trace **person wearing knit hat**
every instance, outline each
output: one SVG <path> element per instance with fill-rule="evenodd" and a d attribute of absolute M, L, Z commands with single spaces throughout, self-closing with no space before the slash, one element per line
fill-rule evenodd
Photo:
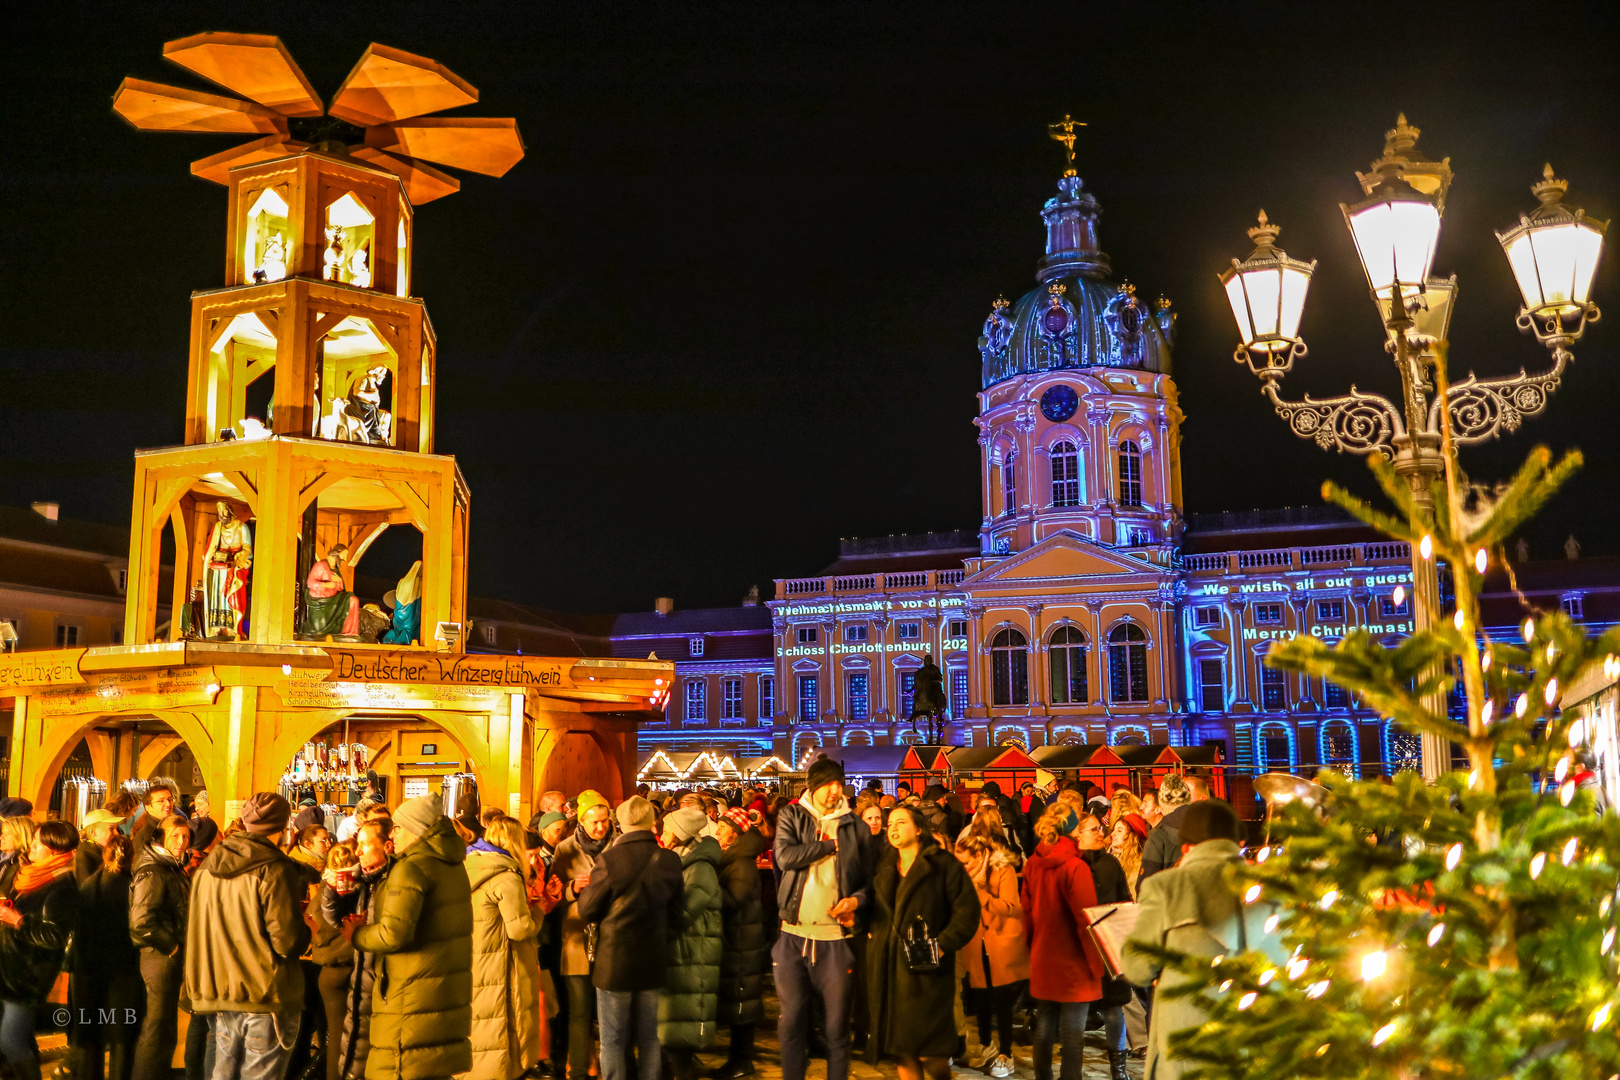
<path fill-rule="evenodd" d="M 1144 846 L 1142 862 L 1142 880 L 1175 865 L 1181 857 L 1180 825 L 1190 804 L 1209 798 L 1207 785 L 1199 778 L 1170 773 L 1163 778 L 1158 789 L 1158 803 L 1165 816 L 1153 828 Z"/>
<path fill-rule="evenodd" d="M 681 806 L 663 818 L 662 844 L 681 859 L 684 907 L 678 924 L 672 926 L 665 983 L 661 992 L 657 1033 L 660 1046 L 670 1059 L 672 1080 L 692 1080 L 697 1074 L 695 1054 L 712 1042 L 719 1011 L 716 989 L 719 985 L 722 947 L 721 893 L 718 872 L 723 853 L 718 842 L 707 833 L 711 823 L 703 806 Z"/>
<path fill-rule="evenodd" d="M 783 1080 L 804 1080 L 808 1059 L 812 993 L 821 996 L 827 1019 L 827 1077 L 842 1080 L 848 1073 L 850 1050 L 849 1018 L 855 957 L 847 939 L 858 910 L 869 901 L 868 871 L 864 861 L 866 826 L 852 813 L 843 791 L 844 771 L 840 763 L 822 755 L 807 767 L 807 788 L 798 800 L 782 808 L 777 818 L 774 852 L 782 880 L 778 891 L 781 931 L 773 950 L 775 981 L 781 1007 L 778 1025 Z"/>
<path fill-rule="evenodd" d="M 593 805 L 611 806 L 609 802 L 603 795 L 593 789 L 585 789 L 576 798 L 576 817 L 582 817 L 586 810 Z"/>
<path fill-rule="evenodd" d="M 359 954 L 377 954 L 366 1069 L 371 1076 L 450 1077 L 473 1069 L 470 1037 L 472 1017 L 473 917 L 470 880 L 465 868 L 466 846 L 443 811 L 443 801 L 437 793 L 404 800 L 393 814 L 396 860 L 375 891 L 370 920 L 358 915 L 346 918 L 340 928 Z"/>
<path fill-rule="evenodd" d="M 651 830 L 655 822 L 655 816 L 652 804 L 639 796 L 633 796 L 620 804 L 616 812 L 616 818 L 621 832 L 626 833 L 641 830 Z"/>

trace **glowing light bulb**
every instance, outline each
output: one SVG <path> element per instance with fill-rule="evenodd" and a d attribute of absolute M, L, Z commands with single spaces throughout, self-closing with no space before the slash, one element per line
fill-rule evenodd
<path fill-rule="evenodd" d="M 1595 1032 L 1607 1024 L 1611 1014 L 1611 1003 L 1605 1002 L 1592 1012 L 1591 1019 L 1591 1029 Z"/>
<path fill-rule="evenodd" d="M 1322 980 L 1307 987 L 1306 996 L 1311 999 L 1317 999 L 1321 997 L 1326 993 L 1330 986 L 1330 980 Z"/>
<path fill-rule="evenodd" d="M 1577 837 L 1571 837 L 1566 843 L 1561 854 L 1561 860 L 1564 866 L 1569 866 L 1574 860 L 1579 850 L 1579 843 Z"/>
<path fill-rule="evenodd" d="M 1558 697 L 1558 679 L 1555 677 L 1550 679 L 1544 690 L 1544 699 L 1547 705 L 1552 706 Z"/>
<path fill-rule="evenodd" d="M 1600 917 L 1607 917 L 1612 905 L 1612 897 L 1606 894 L 1600 902 L 1599 911 Z"/>
<path fill-rule="evenodd" d="M 1380 1046 L 1390 1038 L 1394 1034 L 1396 1027 L 1396 1023 L 1392 1022 L 1382 1027 L 1375 1032 L 1371 1041 L 1374 1047 Z"/>
<path fill-rule="evenodd" d="M 1308 961 L 1302 958 L 1295 958 L 1288 963 L 1287 968 L 1287 972 L 1288 978 L 1292 981 L 1296 980 L 1304 974 L 1308 966 Z"/>
<path fill-rule="evenodd" d="M 1329 910 L 1334 904 L 1339 896 L 1338 890 L 1334 889 L 1324 894 L 1320 902 L 1320 908 L 1324 911 Z"/>
<path fill-rule="evenodd" d="M 1233 983 L 1233 981 L 1229 979 L 1224 981 L 1219 985 L 1218 989 L 1221 994 L 1227 992 Z"/>
<path fill-rule="evenodd" d="M 1607 955 L 1611 950 L 1613 946 L 1616 932 L 1615 928 L 1611 927 L 1605 931 L 1600 948 L 1600 955 Z"/>
<path fill-rule="evenodd" d="M 1528 643 L 1534 640 L 1535 625 L 1532 617 L 1527 617 L 1523 625 L 1522 634 L 1524 641 Z"/>
<path fill-rule="evenodd" d="M 1240 1010 L 1246 1010 L 1252 1005 L 1257 998 L 1257 993 L 1253 992 L 1248 992 L 1241 997 L 1237 1007 Z"/>
<path fill-rule="evenodd" d="M 1549 642 L 1544 653 L 1547 662 L 1551 663 L 1555 658 L 1557 654 L 1556 646 L 1556 642 Z"/>
<path fill-rule="evenodd" d="M 1267 846 L 1262 848 L 1257 852 L 1256 859 L 1256 863 L 1263 863 L 1269 858 L 1271 851 L 1271 847 Z"/>
<path fill-rule="evenodd" d="M 1482 708 L 1481 715 L 1482 723 L 1486 725 L 1490 725 L 1494 709 L 1494 701 L 1488 698 Z"/>
<path fill-rule="evenodd" d="M 1319 1057 L 1325 1056 L 1329 1050 L 1331 1045 L 1330 1043 L 1325 1043 L 1318 1047 L 1315 1053 Z"/>
<path fill-rule="evenodd" d="M 1477 768 L 1470 771 L 1468 778 L 1468 786 L 1471 790 L 1480 786 L 1480 772 Z"/>
<path fill-rule="evenodd" d="M 1464 611 L 1460 609 L 1455 612 L 1453 619 L 1455 628 L 1460 631 L 1464 628 L 1466 621 Z"/>
<path fill-rule="evenodd" d="M 1431 558 L 1433 554 L 1433 543 L 1431 535 L 1425 533 L 1420 542 L 1419 549 L 1421 558 L 1427 560 Z"/>
<path fill-rule="evenodd" d="M 282 674 L 289 677 L 292 673 L 292 668 L 290 664 L 283 664 L 281 667 Z"/>
<path fill-rule="evenodd" d="M 1487 647 L 1482 654 L 1480 664 L 1482 671 L 1488 671 L 1492 663 L 1492 650 Z"/>
<path fill-rule="evenodd" d="M 1245 903 L 1253 903 L 1261 896 L 1261 886 L 1258 884 L 1254 884 L 1247 889 L 1244 897 Z"/>
<path fill-rule="evenodd" d="M 1427 945 L 1431 948 L 1435 946 L 1443 937 L 1446 927 L 1445 922 L 1439 922 L 1430 931 L 1427 937 Z"/>
<path fill-rule="evenodd" d="M 1568 774 L 1571 762 L 1571 756 L 1566 754 L 1559 760 L 1555 769 L 1555 781 L 1561 784 L 1566 778 Z"/>
<path fill-rule="evenodd" d="M 1396 586 L 1392 593 L 1391 599 L 1393 604 L 1398 607 L 1405 602 L 1406 592 L 1403 586 Z"/>
<path fill-rule="evenodd" d="M 1577 789 L 1576 784 L 1572 779 L 1564 782 L 1560 788 L 1559 796 L 1561 805 L 1567 808 L 1572 801 Z"/>
<path fill-rule="evenodd" d="M 1572 750 L 1577 748 L 1585 741 L 1586 725 L 1584 719 L 1576 719 L 1569 727 L 1567 734 L 1568 743 Z"/>
<path fill-rule="evenodd" d="M 1463 852 L 1463 846 L 1460 842 L 1452 845 L 1448 850 L 1445 861 L 1445 866 L 1448 871 L 1455 870 L 1460 863 Z"/>
<path fill-rule="evenodd" d="M 1524 718 L 1528 710 L 1529 702 L 1528 695 L 1524 693 L 1520 694 L 1515 703 L 1515 716 L 1521 719 Z"/>
<path fill-rule="evenodd" d="M 1364 981 L 1370 981 L 1385 974 L 1387 967 L 1387 957 L 1384 951 L 1376 950 L 1364 955 L 1361 962 L 1361 975 Z"/>
<path fill-rule="evenodd" d="M 1477 572 L 1483 575 L 1487 569 L 1488 563 L 1488 558 L 1486 550 L 1483 547 L 1475 551 L 1474 564 Z"/>
<path fill-rule="evenodd" d="M 1268 969 L 1259 976 L 1258 983 L 1262 988 L 1275 979 L 1277 973 L 1275 969 Z"/>
<path fill-rule="evenodd" d="M 1547 857 L 1545 853 L 1537 853 L 1532 859 L 1530 863 L 1530 875 L 1533 880 L 1539 878 L 1545 866 Z"/>
<path fill-rule="evenodd" d="M 1274 914 L 1269 917 L 1264 925 L 1264 932 L 1269 935 L 1276 932 L 1280 923 L 1280 915 Z"/>
<path fill-rule="evenodd" d="M 221 688 L 219 684 L 215 683 L 208 683 L 204 691 L 210 696 L 218 694 Z"/>

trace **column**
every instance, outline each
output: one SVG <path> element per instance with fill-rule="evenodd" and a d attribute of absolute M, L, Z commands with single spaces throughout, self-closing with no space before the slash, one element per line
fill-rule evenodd
<path fill-rule="evenodd" d="M 1254 712 L 1254 704 L 1250 694 L 1247 649 L 1244 638 L 1244 612 L 1248 602 L 1242 599 L 1230 599 L 1228 603 L 1233 679 L 1233 712 Z"/>
<path fill-rule="evenodd" d="M 1289 601 L 1294 610 L 1296 634 L 1302 636 L 1309 635 L 1309 619 L 1310 597 L 1306 596 L 1290 596 Z M 1300 674 L 1298 678 L 1298 696 L 1296 700 L 1296 712 L 1316 712 L 1319 705 L 1313 700 L 1311 680 L 1308 675 Z"/>
<path fill-rule="evenodd" d="M 1042 604 L 1030 604 L 1026 608 L 1030 624 L 1030 638 L 1029 705 L 1032 714 L 1043 711 L 1049 695 L 1044 692 L 1048 680 L 1045 660 L 1046 650 L 1040 619 L 1043 608 Z"/>
<path fill-rule="evenodd" d="M 833 652 L 834 638 L 837 628 L 836 622 L 828 620 L 820 623 L 824 658 L 818 707 L 817 724 L 826 723 L 829 712 L 842 716 L 840 706 L 842 688 L 840 682 L 838 667 Z"/>
<path fill-rule="evenodd" d="M 894 717 L 890 708 L 888 651 L 886 647 L 890 621 L 887 616 L 878 616 L 872 620 L 874 634 L 876 638 L 875 658 L 871 666 L 871 672 L 869 709 L 874 718 L 880 711 L 889 710 L 889 720 L 893 723 Z"/>

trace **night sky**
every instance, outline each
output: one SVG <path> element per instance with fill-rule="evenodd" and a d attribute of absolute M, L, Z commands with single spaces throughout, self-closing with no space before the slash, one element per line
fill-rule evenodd
<path fill-rule="evenodd" d="M 799 5 L 45 4 L 3 34 L 6 92 L 0 119 L 0 503 L 58 500 L 66 517 L 128 521 L 132 449 L 181 442 L 189 292 L 222 285 L 226 189 L 190 177 L 187 164 L 240 138 L 136 133 L 109 109 L 123 75 L 214 89 L 161 57 L 162 42 L 208 29 L 279 34 L 326 99 L 371 40 L 436 58 L 482 91 L 463 115 L 516 116 L 529 155 L 502 180 L 462 174 L 463 191 L 420 209 L 413 291 L 425 298 L 440 340 L 439 452 L 456 454 L 473 492 L 472 592 L 581 612 L 647 609 L 662 594 L 684 607 L 736 604 L 750 585 L 819 571 L 845 536 L 978 527 L 977 335 L 992 299 L 1029 290 L 1044 238 L 1038 214 L 1062 167 L 1044 126 L 1068 113 L 1089 123 L 1077 144 L 1078 171 L 1102 205 L 1100 244 L 1146 297 L 1170 296 L 1180 316 L 1175 372 L 1185 413 L 1185 503 L 1193 511 L 1314 503 L 1324 476 L 1371 487 L 1361 460 L 1327 455 L 1290 435 L 1231 356 L 1236 334 L 1214 275 L 1250 248 L 1244 232 L 1263 205 L 1292 256 L 1320 260 L 1303 326 L 1311 352 L 1284 385 L 1289 396 L 1397 386 L 1341 212 L 1400 109 L 1424 132 L 1419 147 L 1455 168 L 1436 269 L 1462 282 L 1452 331 L 1454 375 L 1545 367 L 1547 353 L 1513 326 L 1519 297 L 1493 233 L 1536 205 L 1528 189 L 1547 160 L 1572 183 L 1568 202 L 1603 220 L 1620 210 L 1615 8 L 1419 5 Z M 1586 451 L 1586 471 L 1529 532 L 1533 553 L 1550 557 L 1572 531 L 1590 554 L 1615 552 L 1620 326 L 1593 327 L 1550 410 L 1503 444 L 1464 453 L 1476 479 L 1503 476 L 1536 441 Z M 413 539 L 393 529 L 361 568 L 382 575 L 410 556 Z M 1620 277 L 1611 251 L 1593 293 L 1620 318 Z"/>

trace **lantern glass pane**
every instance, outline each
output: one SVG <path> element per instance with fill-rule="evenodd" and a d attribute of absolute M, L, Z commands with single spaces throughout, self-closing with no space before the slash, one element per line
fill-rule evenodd
<path fill-rule="evenodd" d="M 1539 229 L 1533 228 L 1526 234 L 1533 252 L 1544 305 L 1557 305 L 1563 310 L 1571 310 L 1586 302 L 1602 241 L 1601 235 L 1582 225 L 1572 222 Z"/>
<path fill-rule="evenodd" d="M 1406 200 L 1391 200 L 1370 205 L 1350 215 L 1350 225 L 1360 258 L 1374 292 L 1387 298 L 1396 280 L 1402 282 L 1402 293 L 1420 291 L 1431 267 L 1440 224 L 1439 211 L 1430 203 Z M 1410 291 L 1404 286 L 1414 283 Z"/>
<path fill-rule="evenodd" d="M 1513 239 L 1504 248 L 1527 310 L 1538 310 L 1542 305 L 1542 293 L 1536 266 L 1535 254 L 1530 238 L 1530 234 L 1527 230 Z"/>
<path fill-rule="evenodd" d="M 1233 314 L 1239 330 L 1241 340 L 1245 346 L 1252 344 L 1254 336 L 1248 310 L 1248 305 L 1244 292 L 1243 275 L 1234 273 L 1225 283 L 1225 287 Z"/>
<path fill-rule="evenodd" d="M 1274 267 L 1261 270 L 1248 271 L 1242 274 L 1244 289 L 1247 294 L 1250 315 L 1256 338 L 1269 339 L 1277 334 L 1278 315 L 1280 302 L 1280 274 Z"/>
<path fill-rule="evenodd" d="M 1278 334 L 1284 338 L 1293 339 L 1297 338 L 1311 275 L 1296 269 L 1289 268 L 1282 271 L 1282 293 Z"/>

